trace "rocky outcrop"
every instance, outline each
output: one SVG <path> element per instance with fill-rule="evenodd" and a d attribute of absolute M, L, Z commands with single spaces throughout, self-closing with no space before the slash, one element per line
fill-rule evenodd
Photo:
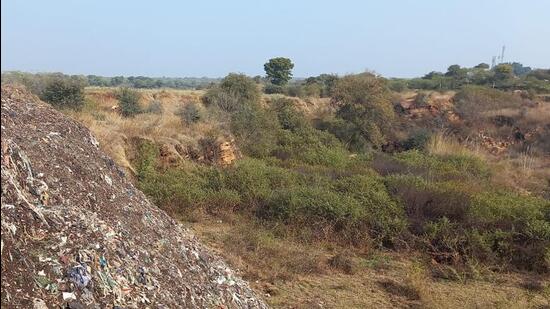
<path fill-rule="evenodd" d="M 1 265 L 2 269 L 1 294 L 2 308 L 143 308 L 265 308 L 266 306 L 238 276 L 220 259 L 203 246 L 187 231 L 154 205 L 124 177 L 124 172 L 98 148 L 98 143 L 86 128 L 53 109 L 22 89 L 10 86 L 2 86 L 1 123 L 2 127 L 1 182 L 2 187 L 1 206 Z"/>

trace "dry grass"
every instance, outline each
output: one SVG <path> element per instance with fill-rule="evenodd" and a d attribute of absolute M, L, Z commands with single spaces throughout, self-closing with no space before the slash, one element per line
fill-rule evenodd
<path fill-rule="evenodd" d="M 537 107 L 533 108 L 526 109 L 524 116 L 523 114 L 524 120 L 525 122 L 542 124 L 550 124 L 550 103 L 546 102 L 540 103 Z"/>
<path fill-rule="evenodd" d="M 493 175 L 492 180 L 495 184 L 526 194 L 531 194 L 540 195 L 549 194 L 550 178 L 550 157 L 540 157 L 532 155 L 528 150 L 513 157 L 510 156 L 504 160 L 495 160 L 492 164 Z"/>
<path fill-rule="evenodd" d="M 459 281 L 436 280 L 431 275 L 430 266 L 425 263 L 417 262 L 421 257 L 391 252 L 352 252 L 347 249 L 345 255 L 345 264 L 354 263 L 354 272 L 348 272 L 345 267 L 331 267 L 331 259 L 339 254 L 342 249 L 325 245 L 302 245 L 287 239 L 277 238 L 249 221 L 241 219 L 224 221 L 200 220 L 192 225 L 194 230 L 204 243 L 214 248 L 235 268 L 240 270 L 242 275 L 251 282 L 252 287 L 261 294 L 272 307 L 277 308 L 455 308 L 543 308 L 548 305 L 549 285 L 548 279 L 540 278 L 534 280 L 532 276 L 496 274 L 483 280 Z"/>
<path fill-rule="evenodd" d="M 427 144 L 426 148 L 429 153 L 440 155 L 462 155 L 471 156 L 479 158 L 485 162 L 490 166 L 492 173 L 492 183 L 525 194 L 534 194 L 539 195 L 544 194 L 548 187 L 548 181 L 550 178 L 550 157 L 544 157 L 536 156 L 529 150 L 505 157 L 488 155 L 480 146 L 473 143 L 466 144 L 460 143 L 448 135 L 440 133 L 433 136 Z"/>
<path fill-rule="evenodd" d="M 437 133 L 432 136 L 426 145 L 426 149 L 430 154 L 443 155 L 462 155 L 478 157 L 484 159 L 485 159 L 485 156 L 478 145 L 470 144 L 467 146 L 462 143 L 460 143 L 455 139 L 450 136 L 443 133 Z"/>
<path fill-rule="evenodd" d="M 314 246 L 302 244 L 278 237 L 264 227 L 245 218 L 240 218 L 232 215 L 228 222 L 222 222 L 218 220 L 199 219 L 194 226 L 195 231 L 206 239 L 214 248 L 219 249 L 221 255 L 234 266 L 238 269 L 244 270 L 244 278 L 250 281 L 260 281 L 272 284 L 276 282 L 292 280 L 301 275 L 325 273 L 327 268 L 325 254 L 321 249 Z"/>
<path fill-rule="evenodd" d="M 137 90 L 141 93 L 140 105 L 145 111 L 150 103 L 157 100 L 162 106 L 162 113 L 142 113 L 130 118 L 123 117 L 112 107 L 117 106 L 116 88 L 86 88 L 86 95 L 87 104 L 81 112 L 67 112 L 74 118 L 80 121 L 92 131 L 100 143 L 103 150 L 107 152 L 120 165 L 133 172 L 127 153 L 132 146 L 128 142 L 135 137 L 149 139 L 160 143 L 179 144 L 186 146 L 196 146 L 199 139 L 208 133 L 214 131 L 223 133 L 228 131 L 224 122 L 214 115 L 209 115 L 200 102 L 201 91 L 181 90 Z M 203 118 L 200 122 L 189 125 L 185 124 L 177 114 L 178 110 L 190 102 L 198 104 L 204 113 Z"/>

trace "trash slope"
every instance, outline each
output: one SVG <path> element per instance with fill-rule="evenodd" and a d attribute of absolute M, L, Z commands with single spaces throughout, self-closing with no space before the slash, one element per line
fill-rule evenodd
<path fill-rule="evenodd" d="M 247 284 L 233 273 L 224 262 L 200 245 L 190 232 L 181 227 L 165 213 L 150 203 L 143 194 L 125 179 L 123 171 L 98 148 L 98 143 L 86 128 L 58 112 L 23 89 L 11 86 L 2 86 L 1 121 L 2 126 L 1 173 L 2 194 L 1 199 L 2 262 L 1 303 L 3 308 L 43 308 L 67 305 L 71 308 L 116 306 L 120 307 L 265 308 L 265 304 L 257 298 Z"/>

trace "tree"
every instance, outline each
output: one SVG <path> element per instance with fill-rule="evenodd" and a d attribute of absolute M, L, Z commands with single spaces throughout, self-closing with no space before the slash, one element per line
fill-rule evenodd
<path fill-rule="evenodd" d="M 481 63 L 477 65 L 473 68 L 480 69 L 488 69 L 490 68 L 489 64 L 485 63 Z"/>
<path fill-rule="evenodd" d="M 453 78 L 450 81 L 450 88 L 454 89 L 457 88 L 461 87 L 464 83 L 469 83 L 468 74 L 468 69 L 460 67 L 461 66 L 454 64 L 456 65 L 453 65 L 449 66 L 447 71 L 445 74 L 446 78 L 447 77 Z"/>
<path fill-rule="evenodd" d="M 445 75 L 448 76 L 454 77 L 454 76 L 458 75 L 459 72 L 461 68 L 460 65 L 455 64 L 450 66 L 449 66 Z"/>
<path fill-rule="evenodd" d="M 263 65 L 267 76 L 273 84 L 278 85 L 285 85 L 291 79 L 292 75 L 292 70 L 294 67 L 294 65 L 290 59 L 282 57 L 276 57 L 278 58 L 273 58 Z"/>
<path fill-rule="evenodd" d="M 517 62 L 513 62 L 511 65 L 513 70 L 514 75 L 519 76 L 524 75 L 528 73 L 532 70 L 531 67 L 522 66 L 524 65 L 522 64 Z"/>
<path fill-rule="evenodd" d="M 437 77 L 441 77 L 445 75 L 444 74 L 440 72 L 435 71 L 431 71 L 423 76 L 422 79 L 433 79 Z"/>
<path fill-rule="evenodd" d="M 512 65 L 508 64 L 499 64 L 494 68 L 495 74 L 495 79 L 501 81 L 512 78 L 513 76 L 513 69 Z"/>
<path fill-rule="evenodd" d="M 357 135 L 361 136 L 366 140 L 370 142 L 375 148 L 379 148 L 385 141 L 385 136 L 391 127 L 391 123 L 394 117 L 394 113 L 390 98 L 390 92 L 386 84 L 386 80 L 369 73 L 364 73 L 356 75 L 348 75 L 338 80 L 333 90 L 332 98 L 333 102 L 339 106 L 337 116 L 353 124 L 355 129 L 349 133 L 349 140 L 357 140 Z"/>
<path fill-rule="evenodd" d="M 112 78 L 111 79 L 110 84 L 115 87 L 121 85 L 123 82 L 124 84 L 124 77 L 122 76 L 117 76 Z"/>

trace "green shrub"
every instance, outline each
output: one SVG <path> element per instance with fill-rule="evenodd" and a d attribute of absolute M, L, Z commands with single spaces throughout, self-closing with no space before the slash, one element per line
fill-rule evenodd
<path fill-rule="evenodd" d="M 335 190 L 358 201 L 363 209 L 367 213 L 366 219 L 370 236 L 381 243 L 387 245 L 391 245 L 398 236 L 402 235 L 407 225 L 404 211 L 401 206 L 396 203 L 389 194 L 384 184 L 381 179 L 375 176 L 359 175 L 344 177 L 337 180 L 334 185 Z"/>
<path fill-rule="evenodd" d="M 390 193 L 400 199 L 404 207 L 410 222 L 414 233 L 421 233 L 425 222 L 439 219 L 445 217 L 456 222 L 464 222 L 467 216 L 470 205 L 470 197 L 467 189 L 467 185 L 456 182 L 429 182 L 418 176 L 406 175 L 394 175 L 386 178 L 386 184 Z"/>
<path fill-rule="evenodd" d="M 253 105 L 242 108 L 233 114 L 231 120 L 231 130 L 244 153 L 254 157 L 267 157 L 275 149 L 277 141 L 276 139 L 279 129 L 279 125 L 275 113 L 256 105 Z"/>
<path fill-rule="evenodd" d="M 540 198 L 519 195 L 514 193 L 506 192 L 483 192 L 473 196 L 470 222 L 478 226 L 486 228 L 498 228 L 510 230 L 523 231 L 527 236 L 539 239 L 545 239 L 550 240 L 550 220 L 546 217 L 550 211 L 550 202 Z"/>
<path fill-rule="evenodd" d="M 137 146 L 137 155 L 135 161 L 133 164 L 135 168 L 138 180 L 145 180 L 155 175 L 156 171 L 156 161 L 159 155 L 159 149 L 154 143 L 149 141 L 143 140 Z"/>
<path fill-rule="evenodd" d="M 365 137 L 357 126 L 343 119 L 339 118 L 330 118 L 319 121 L 316 125 L 316 128 L 323 131 L 326 131 L 337 137 L 348 150 L 355 152 L 366 152 L 371 149 L 371 144 L 367 138 Z"/>
<path fill-rule="evenodd" d="M 234 93 L 228 92 L 218 87 L 213 87 L 206 92 L 202 98 L 202 100 L 206 106 L 215 106 L 226 112 L 232 112 L 238 109 L 240 105 L 238 94 Z"/>
<path fill-rule="evenodd" d="M 278 144 L 273 153 L 276 157 L 282 160 L 297 161 L 312 165 L 319 165 L 333 167 L 344 167 L 349 161 L 349 154 L 333 136 L 325 132 L 322 132 L 308 127 L 294 133 L 290 131 L 282 131 L 279 135 L 279 139 Z"/>
<path fill-rule="evenodd" d="M 388 83 L 388 87 L 393 91 L 398 92 L 402 92 L 406 90 L 407 88 L 407 83 L 405 80 L 399 79 L 390 79 Z"/>
<path fill-rule="evenodd" d="M 279 221 L 306 229 L 312 230 L 313 236 L 321 239 L 329 237 L 334 234 L 346 241 L 357 242 L 365 241 L 365 235 L 361 235 L 360 232 L 364 223 L 365 211 L 356 200 L 348 196 L 343 195 L 321 188 L 309 186 L 298 187 L 275 191 L 261 208 L 259 208 L 258 213 L 261 218 Z"/>
<path fill-rule="evenodd" d="M 241 195 L 236 191 L 223 188 L 219 190 L 207 190 L 207 196 L 205 200 L 206 207 L 209 212 L 214 214 L 222 212 L 232 212 L 238 209 L 241 204 L 242 204 Z"/>
<path fill-rule="evenodd" d="M 40 98 L 58 108 L 65 108 L 79 110 L 85 105 L 84 94 L 84 84 L 77 80 L 62 78 L 52 78 L 46 85 L 40 95 Z"/>
<path fill-rule="evenodd" d="M 519 269 L 542 271 L 550 271 L 550 264 L 547 259 L 547 251 L 550 244 L 550 221 L 548 217 L 550 210 L 550 202 L 539 198 L 522 196 L 507 192 L 471 190 L 467 183 L 453 182 L 429 182 L 419 177 L 401 175 L 386 177 L 386 184 L 391 194 L 399 198 L 406 210 L 410 232 L 424 239 L 429 246 L 425 247 L 437 261 L 450 264 L 463 264 L 471 260 L 500 265 L 511 265 Z"/>
<path fill-rule="evenodd" d="M 139 102 L 140 98 L 140 94 L 138 91 L 128 88 L 121 88 L 117 94 L 117 98 L 119 102 L 119 105 L 121 113 L 124 117 L 132 117 L 142 112 Z"/>
<path fill-rule="evenodd" d="M 403 164 L 408 168 L 404 173 L 408 172 L 421 175 L 427 178 L 434 179 L 476 179 L 487 180 L 490 175 L 490 170 L 486 163 L 474 156 L 458 154 L 454 155 L 429 155 L 417 150 L 410 150 L 405 152 L 397 153 L 394 157 L 398 162 Z"/>
<path fill-rule="evenodd" d="M 423 150 L 430 139 L 431 137 L 431 133 L 429 130 L 425 129 L 419 129 L 419 130 L 412 132 L 412 133 L 406 140 L 402 142 L 402 145 L 405 150 L 413 150 L 411 149 Z"/>
<path fill-rule="evenodd" d="M 386 140 L 386 135 L 389 134 L 394 115 L 393 107 L 390 101 L 390 92 L 384 79 L 369 73 L 345 76 L 337 81 L 332 93 L 332 100 L 339 105 L 337 116 L 353 124 L 358 130 L 349 133 L 355 134 L 359 133 L 376 148 L 380 147 Z"/>
<path fill-rule="evenodd" d="M 286 87 L 269 83 L 264 86 L 264 93 L 269 94 L 284 94 L 286 91 Z"/>
<path fill-rule="evenodd" d="M 305 93 L 302 85 L 296 84 L 292 85 L 290 85 L 286 87 L 286 91 L 285 92 L 288 96 L 295 97 L 304 97 L 305 95 Z"/>
<path fill-rule="evenodd" d="M 243 74 L 239 74 L 231 73 L 224 78 L 219 85 L 208 90 L 203 97 L 204 103 L 208 106 L 216 106 L 226 112 L 235 112 L 245 107 L 258 104 L 261 94 L 256 83 L 250 78 Z"/>
<path fill-rule="evenodd" d="M 225 186 L 240 193 L 246 203 L 250 203 L 254 205 L 261 201 L 266 199 L 271 195 L 272 191 L 281 189 L 290 188 L 300 184 L 301 180 L 298 174 L 287 169 L 267 165 L 265 162 L 255 159 L 243 159 L 238 162 L 235 167 L 226 170 Z"/>
<path fill-rule="evenodd" d="M 307 97 L 314 97 L 316 98 L 321 97 L 321 96 L 323 92 L 323 86 L 318 84 L 319 83 L 309 83 L 311 84 L 306 84 L 303 88 L 304 95 Z"/>
<path fill-rule="evenodd" d="M 272 101 L 271 105 L 277 116 L 278 121 L 282 129 L 287 130 L 294 132 L 298 131 L 308 126 L 308 124 L 302 112 L 298 111 L 295 107 L 293 100 L 286 98 L 277 98 Z"/>

